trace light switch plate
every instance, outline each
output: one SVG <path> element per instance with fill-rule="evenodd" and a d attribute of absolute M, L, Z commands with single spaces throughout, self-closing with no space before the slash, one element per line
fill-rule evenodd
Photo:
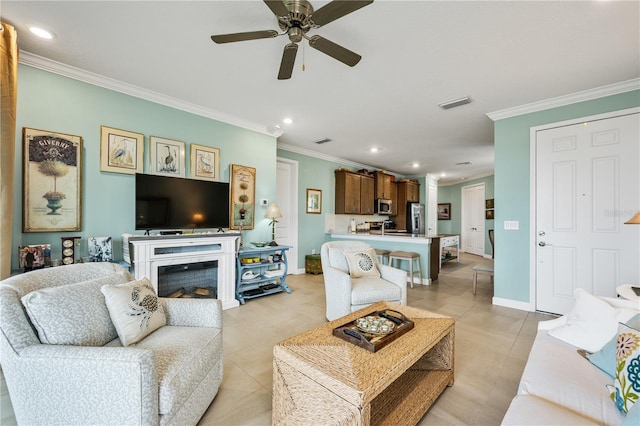
<path fill-rule="evenodd" d="M 504 221 L 504 229 L 507 230 L 518 230 L 519 228 L 519 221 Z"/>
<path fill-rule="evenodd" d="M 263 206 L 267 206 L 268 204 L 268 199 L 260 199 L 260 205 Z"/>

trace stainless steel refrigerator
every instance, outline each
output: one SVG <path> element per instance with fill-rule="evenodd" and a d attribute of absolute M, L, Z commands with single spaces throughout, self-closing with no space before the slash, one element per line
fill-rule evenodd
<path fill-rule="evenodd" d="M 406 222 L 407 226 L 407 232 L 414 234 L 425 234 L 425 205 L 415 202 L 407 202 L 407 218 Z"/>

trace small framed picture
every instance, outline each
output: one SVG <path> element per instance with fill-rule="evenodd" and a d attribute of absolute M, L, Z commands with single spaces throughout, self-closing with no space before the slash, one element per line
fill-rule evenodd
<path fill-rule="evenodd" d="M 191 177 L 197 179 L 209 180 L 216 181 L 220 180 L 220 149 L 195 144 L 191 144 L 191 156 L 190 160 L 191 164 Z"/>
<path fill-rule="evenodd" d="M 109 262 L 113 260 L 112 245 L 112 237 L 88 237 L 88 250 L 90 262 Z"/>
<path fill-rule="evenodd" d="M 35 245 L 19 246 L 19 267 L 26 272 L 31 270 L 43 268 L 46 266 L 51 266 L 51 248 L 50 244 L 37 244 Z"/>
<path fill-rule="evenodd" d="M 494 207 L 494 199 L 488 199 L 486 200 L 485 201 L 485 208 L 488 209 L 493 209 Z"/>
<path fill-rule="evenodd" d="M 451 203 L 438 203 L 437 208 L 438 220 L 450 220 L 451 218 Z"/>
<path fill-rule="evenodd" d="M 150 171 L 152 174 L 167 175 L 185 178 L 185 143 L 178 141 L 154 136 L 150 136 Z"/>
<path fill-rule="evenodd" d="M 492 209 L 490 209 L 485 211 L 485 219 L 490 220 L 494 219 L 494 210 Z"/>
<path fill-rule="evenodd" d="M 143 165 L 144 153 L 144 135 L 124 130 L 101 126 L 100 161 L 100 171 L 129 174 L 143 173 L 144 169 Z"/>
<path fill-rule="evenodd" d="M 318 214 L 322 213 L 322 190 L 318 189 L 307 188 L 307 213 Z"/>
<path fill-rule="evenodd" d="M 321 214 L 322 206 L 322 191 L 318 189 L 306 189 L 307 202 L 306 213 L 311 214 Z"/>

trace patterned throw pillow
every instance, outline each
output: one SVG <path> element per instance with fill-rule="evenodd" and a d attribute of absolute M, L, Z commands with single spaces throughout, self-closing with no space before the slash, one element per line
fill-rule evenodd
<path fill-rule="evenodd" d="M 112 321 L 123 346 L 127 346 L 139 341 L 152 332 L 167 324 L 164 309 L 148 279 L 144 278 L 140 280 L 118 285 L 106 285 L 101 288 Z"/>
<path fill-rule="evenodd" d="M 619 323 L 616 348 L 616 374 L 613 386 L 609 385 L 606 387 L 609 389 L 611 398 L 622 413 L 628 413 L 631 408 L 638 400 L 640 396 L 640 331 L 632 328 L 624 324 Z"/>
<path fill-rule="evenodd" d="M 363 250 L 349 251 L 345 251 L 344 254 L 349 265 L 349 272 L 352 278 L 369 277 L 381 277 L 376 265 L 377 259 L 374 248 L 368 248 Z"/>

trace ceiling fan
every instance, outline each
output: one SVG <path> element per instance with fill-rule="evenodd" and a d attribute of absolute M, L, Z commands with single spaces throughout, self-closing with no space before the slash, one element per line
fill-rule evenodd
<path fill-rule="evenodd" d="M 277 18 L 279 26 L 283 31 L 282 33 L 272 30 L 257 31 L 217 35 L 212 35 L 211 39 L 217 44 L 276 37 L 287 34 L 291 43 L 285 46 L 277 79 L 283 80 L 291 77 L 299 42 L 304 38 L 308 41 L 310 46 L 326 54 L 351 67 L 355 66 L 361 59 L 360 55 L 318 35 L 308 36 L 307 31 L 318 28 L 372 3 L 374 0 L 334 0 L 315 11 L 310 3 L 306 0 L 263 0 Z"/>

